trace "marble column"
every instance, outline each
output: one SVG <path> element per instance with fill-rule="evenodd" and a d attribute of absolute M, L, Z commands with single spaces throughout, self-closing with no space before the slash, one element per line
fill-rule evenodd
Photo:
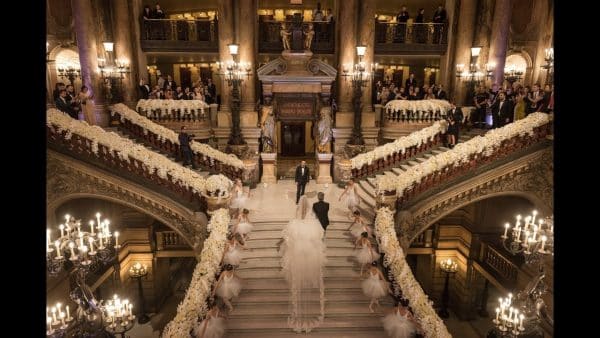
<path fill-rule="evenodd" d="M 98 69 L 98 63 L 97 38 L 95 34 L 96 30 L 93 19 L 96 15 L 92 10 L 92 5 L 91 0 L 72 0 L 71 3 L 74 20 L 74 28 L 77 38 L 77 42 L 81 71 L 82 84 L 88 87 L 89 93 L 94 99 L 96 119 L 96 123 L 101 126 L 108 126 L 109 118 L 104 99 L 104 94 L 102 88 L 102 81 Z"/>
<path fill-rule="evenodd" d="M 220 0 L 218 3 L 218 21 L 219 55 L 219 61 L 224 62 L 232 60 L 232 56 L 229 52 L 228 44 L 234 43 L 234 13 L 233 0 Z M 230 113 L 230 89 L 224 79 L 221 77 L 222 89 L 220 93 L 221 100 L 220 111 L 223 113 Z"/>
<path fill-rule="evenodd" d="M 236 0 L 236 7 L 239 11 L 239 19 L 238 23 L 239 29 L 238 40 L 239 46 L 239 60 L 242 62 L 251 62 L 253 69 L 253 75 L 244 81 L 241 90 L 241 110 L 254 112 L 256 104 L 256 75 L 254 72 L 256 69 L 256 43 L 257 21 L 257 0 Z M 252 126 L 256 126 L 258 121 L 254 121 Z"/>
<path fill-rule="evenodd" d="M 453 92 L 454 89 L 453 84 L 453 78 L 455 77 L 454 68 L 455 40 L 453 37 L 455 36 L 455 23 L 457 19 L 457 4 L 458 0 L 445 0 L 445 7 L 447 14 L 447 27 L 445 27 L 447 36 L 447 51 L 440 59 L 440 67 L 436 83 L 444 85 L 444 90 L 448 93 Z"/>
<path fill-rule="evenodd" d="M 458 23 L 456 33 L 454 67 L 458 64 L 463 64 L 467 68 L 469 67 L 471 51 L 470 49 L 473 45 L 475 18 L 476 18 L 477 0 L 460 0 L 460 7 L 458 17 Z M 465 101 L 466 87 L 458 78 L 454 77 L 454 95 L 457 105 L 464 105 Z M 453 68 L 455 76 L 456 68 Z M 470 103 L 466 103 L 468 106 Z"/>
<path fill-rule="evenodd" d="M 538 43 L 531 71 L 531 77 L 524 79 L 528 83 L 534 83 L 538 82 L 543 86 L 547 81 L 547 77 L 548 73 L 547 70 L 540 68 L 546 64 L 545 59 L 545 49 L 553 46 L 554 18 L 554 6 L 552 2 L 547 3 L 545 2 L 540 2 L 537 8 L 540 12 L 540 26 L 538 38 Z"/>
<path fill-rule="evenodd" d="M 358 39 L 357 44 L 363 45 L 367 47 L 363 60 L 369 72 L 370 72 L 370 66 L 374 61 L 374 40 L 375 22 L 374 18 L 375 14 L 375 1 L 360 1 L 360 6 L 358 14 Z M 370 82 L 363 90 L 362 103 L 363 105 L 362 112 L 373 112 L 372 91 L 372 85 Z M 372 124 L 364 123 L 371 121 L 363 117 L 362 124 L 365 126 L 374 126 L 374 120 L 371 118 Z"/>
<path fill-rule="evenodd" d="M 134 0 L 129 3 L 130 9 L 130 13 L 132 13 L 132 17 L 130 25 L 132 33 L 132 47 L 134 60 L 130 60 L 132 64 L 136 63 L 136 69 L 137 73 L 131 72 L 132 79 L 136 82 L 133 84 L 138 84 L 140 79 L 144 79 L 147 84 L 151 84 L 148 72 L 146 55 L 144 53 L 141 48 L 141 41 L 142 33 L 140 20 L 141 16 L 141 12 L 143 8 L 143 4 L 141 0 Z M 138 100 L 139 98 L 139 91 L 136 90 Z"/>
<path fill-rule="evenodd" d="M 132 38 L 130 29 L 123 29 L 123 27 L 130 27 L 132 16 L 129 11 L 128 2 L 120 0 L 113 0 L 111 3 L 113 14 L 114 50 L 115 60 L 120 60 L 129 64 L 131 73 L 125 74 L 122 83 L 121 91 L 122 91 L 124 104 L 133 109 L 134 109 L 137 101 L 137 80 L 139 81 L 138 71 L 136 61 L 134 63 Z M 138 21 L 134 19 L 133 21 Z"/>
<path fill-rule="evenodd" d="M 338 108 L 340 113 L 353 113 L 352 100 L 352 86 L 350 81 L 341 76 L 342 72 L 341 70 L 345 64 L 352 64 L 357 62 L 356 51 L 357 40 L 356 37 L 356 18 L 357 0 L 347 0 L 340 4 L 339 13 L 339 19 L 336 23 L 339 33 L 339 48 L 338 71 L 340 75 L 338 78 L 339 87 Z M 350 121 L 350 126 L 353 124 Z M 336 122 L 342 122 L 338 120 Z"/>
<path fill-rule="evenodd" d="M 501 86 L 504 80 L 504 69 L 506 57 L 510 21 L 512 10 L 512 4 L 511 0 L 496 0 L 490 41 L 490 49 L 488 63 L 495 63 L 496 65 L 493 73 L 492 82 Z"/>
<path fill-rule="evenodd" d="M 473 46 L 482 47 L 478 59 L 478 64 L 483 68 L 488 61 L 489 55 L 490 38 L 492 21 L 492 15 L 494 8 L 494 0 L 479 0 L 478 5 L 477 13 L 476 15 L 475 34 Z"/>

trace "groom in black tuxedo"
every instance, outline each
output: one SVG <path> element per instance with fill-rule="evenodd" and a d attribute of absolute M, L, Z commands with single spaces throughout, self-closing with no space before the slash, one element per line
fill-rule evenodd
<path fill-rule="evenodd" d="M 301 195 L 304 195 L 305 187 L 305 186 L 308 182 L 310 178 L 309 173 L 309 169 L 306 165 L 306 161 L 302 161 L 300 167 L 299 165 L 296 169 L 295 176 L 295 181 L 297 185 L 297 193 L 296 204 L 298 204 L 299 199 Z"/>
<path fill-rule="evenodd" d="M 329 210 L 329 203 L 324 202 L 324 193 L 319 191 L 318 196 L 318 202 L 314 203 L 312 207 L 313 210 L 324 230 L 326 230 L 326 229 L 329 224 L 328 212 Z"/>

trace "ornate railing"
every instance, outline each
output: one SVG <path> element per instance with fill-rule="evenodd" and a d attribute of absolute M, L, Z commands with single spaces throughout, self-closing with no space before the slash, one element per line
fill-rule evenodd
<path fill-rule="evenodd" d="M 161 177 L 154 169 L 150 169 L 143 162 L 128 155 L 126 159 L 121 158 L 116 150 L 110 150 L 108 146 L 100 143 L 95 143 L 90 139 L 74 133 L 69 137 L 70 130 L 60 130 L 58 125 L 54 125 L 46 127 L 48 145 L 58 151 L 71 154 L 88 162 L 99 166 L 119 176 L 124 176 L 128 179 L 134 178 L 138 181 L 142 181 L 145 186 L 153 186 L 158 189 L 163 188 L 175 195 L 181 201 L 186 202 L 196 211 L 201 211 L 206 212 L 207 208 L 207 202 L 200 192 L 196 192 L 190 187 L 178 182 L 167 172 L 166 178 Z"/>
<path fill-rule="evenodd" d="M 216 110 L 212 113 L 216 114 L 217 104 L 210 105 L 203 101 L 195 100 L 170 100 L 154 99 L 142 100 L 144 99 L 138 101 L 136 109 L 139 114 L 146 117 L 150 120 L 164 122 L 206 122 L 209 118 L 211 109 Z"/>
<path fill-rule="evenodd" d="M 283 49 L 283 45 L 280 33 L 281 25 L 285 24 L 289 31 L 292 21 L 259 20 L 259 53 L 280 53 Z M 302 29 L 307 32 L 309 24 L 312 24 L 315 32 L 311 46 L 312 53 L 332 54 L 335 50 L 335 23 L 318 21 L 319 22 L 302 22 Z"/>
<path fill-rule="evenodd" d="M 533 135 L 519 135 L 502 141 L 500 146 L 489 152 L 482 152 L 469 155 L 468 160 L 464 163 L 457 166 L 452 163 L 426 176 L 417 183 L 415 183 L 409 188 L 404 189 L 404 191 L 399 192 L 397 201 L 399 210 L 409 201 L 418 195 L 432 188 L 443 184 L 462 175 L 469 174 L 480 167 L 496 160 L 502 159 L 518 151 L 528 148 L 545 140 L 546 136 L 550 134 L 552 122 L 551 121 L 543 125 L 533 128 Z"/>
<path fill-rule="evenodd" d="M 490 268 L 493 276 L 501 280 L 500 281 L 509 288 L 512 286 L 516 285 L 519 269 L 517 265 L 507 258 L 500 252 L 488 244 L 486 243 L 482 243 L 479 259 L 482 266 Z"/>
<path fill-rule="evenodd" d="M 196 19 L 192 20 L 182 19 L 151 19 L 149 20 L 143 20 L 141 26 L 141 46 L 144 51 L 155 51 L 159 50 L 168 51 L 175 51 L 179 50 L 186 51 L 194 50 L 203 51 L 214 51 L 218 52 L 218 22 L 215 20 L 200 20 Z"/>
<path fill-rule="evenodd" d="M 126 118 L 122 118 L 121 113 L 113 111 L 114 117 L 123 121 L 118 125 L 119 130 L 133 137 L 138 141 L 155 149 L 169 154 L 177 158 L 182 158 L 182 154 L 180 145 L 169 140 L 161 137 L 152 131 L 148 130 Z M 238 168 L 224 163 L 210 156 L 196 151 L 192 151 L 192 159 L 196 165 L 200 166 L 213 173 L 220 173 L 233 180 L 237 178 L 243 179 L 243 168 Z"/>
<path fill-rule="evenodd" d="M 189 245 L 188 245 L 178 233 L 174 231 L 157 231 L 156 234 L 156 238 L 157 250 L 171 250 L 190 249 Z"/>
<path fill-rule="evenodd" d="M 448 26 L 444 23 L 414 23 L 410 24 L 404 23 L 389 23 L 375 22 L 375 53 L 380 53 L 402 51 L 420 51 L 443 52 L 447 49 L 447 34 Z"/>

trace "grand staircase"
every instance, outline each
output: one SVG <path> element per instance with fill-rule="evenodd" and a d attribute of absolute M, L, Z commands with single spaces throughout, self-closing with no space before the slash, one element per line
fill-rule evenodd
<path fill-rule="evenodd" d="M 409 168 L 423 162 L 428 158 L 435 155 L 449 150 L 449 148 L 442 146 L 437 146 L 423 153 L 418 154 L 401 162 L 398 166 L 377 174 L 358 181 L 358 193 L 362 200 L 359 208 L 363 216 L 372 221 L 375 217 L 376 191 L 377 176 L 391 175 L 393 177 L 400 175 Z M 461 130 L 458 143 L 467 141 L 476 136 L 484 134 L 487 130 L 477 129 L 473 129 L 469 131 L 465 131 Z"/>
<path fill-rule="evenodd" d="M 233 300 L 234 311 L 228 317 L 225 337 L 231 338 L 266 337 L 295 337 L 299 336 L 286 326 L 289 312 L 289 288 L 281 273 L 279 247 L 281 243 L 281 232 L 288 220 L 260 219 L 253 219 L 254 228 L 246 245 L 248 249 L 244 251 L 244 259 L 236 271 L 239 276 L 244 279 L 243 288 L 239 296 Z M 370 300 L 362 292 L 359 266 L 352 255 L 354 246 L 347 230 L 350 225 L 350 220 L 333 220 L 326 231 L 327 261 L 324 272 L 325 284 L 325 322 L 307 335 L 311 337 L 358 337 L 371 338 L 386 337 L 381 324 L 382 311 L 380 307 L 375 313 L 370 313 L 368 307 Z M 383 308 L 390 308 L 393 304 L 393 299 L 389 296 L 379 301 Z"/>

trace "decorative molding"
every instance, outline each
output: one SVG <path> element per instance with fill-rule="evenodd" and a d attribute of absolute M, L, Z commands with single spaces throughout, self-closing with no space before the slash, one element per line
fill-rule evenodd
<path fill-rule="evenodd" d="M 118 177 L 99 170 L 88 165 L 48 149 L 47 154 L 47 212 L 50 217 L 60 205 L 69 200 L 77 198 L 95 198 L 107 200 L 119 204 L 125 205 L 133 209 L 140 211 L 153 217 L 174 230 L 198 253 L 202 248 L 202 244 L 208 235 L 206 228 L 206 217 L 200 213 L 196 213 L 180 204 L 153 191 Z"/>
<path fill-rule="evenodd" d="M 408 208 L 397 212 L 395 221 L 401 244 L 404 248 L 408 248 L 410 244 L 420 233 L 424 231 L 433 223 L 449 213 L 474 202 L 492 197 L 507 195 L 519 195 L 530 200 L 545 213 L 553 212 L 553 152 L 551 146 L 546 148 L 524 156 L 470 178 L 465 181 L 452 186 L 440 193 L 434 194 L 412 205 Z"/>

